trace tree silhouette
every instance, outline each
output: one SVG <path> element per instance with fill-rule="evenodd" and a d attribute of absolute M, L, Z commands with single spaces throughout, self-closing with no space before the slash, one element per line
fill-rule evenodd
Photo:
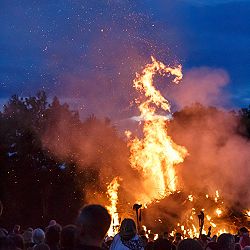
<path fill-rule="evenodd" d="M 112 179 L 113 171 L 121 162 L 120 151 L 127 151 L 126 144 L 117 134 L 109 119 L 101 120 L 92 115 L 83 122 L 80 120 L 78 112 L 72 111 L 67 104 L 61 104 L 58 98 L 54 97 L 51 104 L 43 91 L 32 97 L 23 98 L 16 95 L 11 97 L 0 114 L 0 199 L 3 203 L 4 209 L 2 217 L 3 224 L 9 227 L 17 223 L 27 226 L 45 226 L 49 220 L 55 218 L 62 223 L 69 223 L 73 222 L 79 208 L 85 201 L 85 192 L 92 189 L 101 192 L 105 195 L 107 178 L 103 182 L 102 168 L 106 169 Z M 61 213 L 62 209 L 68 213 Z"/>

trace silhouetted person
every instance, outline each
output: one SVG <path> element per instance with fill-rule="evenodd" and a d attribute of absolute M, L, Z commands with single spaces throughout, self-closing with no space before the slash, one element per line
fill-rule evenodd
<path fill-rule="evenodd" d="M 154 250 L 154 243 L 155 242 L 152 241 L 148 242 L 148 243 L 145 248 L 145 250 Z"/>
<path fill-rule="evenodd" d="M 199 242 L 193 239 L 185 239 L 180 242 L 179 243 L 177 246 L 177 250 L 203 250 L 203 249 Z"/>
<path fill-rule="evenodd" d="M 76 249 L 81 250 L 97 250 L 101 249 L 101 246 L 104 238 L 110 226 L 111 221 L 111 217 L 108 212 L 107 209 L 100 205 L 89 205 L 87 206 L 86 206 L 81 210 L 77 220 L 78 231 L 77 240 L 77 244 Z"/>
<path fill-rule="evenodd" d="M 239 229 L 239 243 L 242 249 L 243 248 L 247 246 L 250 246 L 250 241 L 249 232 L 247 228 L 245 227 L 243 227 Z"/>
<path fill-rule="evenodd" d="M 178 233 L 175 234 L 175 238 L 173 243 L 176 247 L 182 239 L 182 237 L 181 233 L 176 232 Z"/>
<path fill-rule="evenodd" d="M 217 241 L 218 247 L 219 250 L 234 250 L 235 248 L 235 243 L 234 236 L 228 233 L 224 233 L 219 236 Z"/>
<path fill-rule="evenodd" d="M 20 234 L 20 230 L 21 226 L 19 225 L 15 225 L 13 229 L 13 234 Z"/>
<path fill-rule="evenodd" d="M 61 250 L 73 250 L 75 246 L 76 234 L 76 226 L 74 225 L 68 225 L 64 227 L 61 232 L 61 241 L 60 239 L 61 245 Z"/>
<path fill-rule="evenodd" d="M 14 243 L 11 239 L 7 237 L 2 237 L 4 238 L 0 238 L 0 250 L 15 250 L 17 249 Z"/>
<path fill-rule="evenodd" d="M 60 226 L 56 224 L 48 227 L 45 236 L 45 240 L 46 244 L 48 244 L 50 248 L 50 250 L 59 250 L 59 246 L 60 236 L 61 228 Z"/>
<path fill-rule="evenodd" d="M 34 244 L 34 246 L 36 246 L 44 243 L 45 239 L 45 234 L 43 230 L 39 228 L 38 228 L 34 230 L 33 231 L 32 236 L 32 240 Z"/>
<path fill-rule="evenodd" d="M 164 232 L 163 234 L 163 238 L 166 239 L 170 238 L 169 237 L 169 236 L 168 232 Z"/>
<path fill-rule="evenodd" d="M 24 249 L 24 241 L 22 235 L 18 234 L 12 234 L 7 237 L 13 242 L 16 247 L 16 248 L 20 249 Z"/>
<path fill-rule="evenodd" d="M 143 243 L 143 244 L 144 249 L 148 243 L 148 237 L 147 239 L 146 235 L 140 235 L 140 237 Z"/>
<path fill-rule="evenodd" d="M 32 248 L 34 245 L 33 241 L 32 243 L 32 239 L 33 229 L 32 228 L 28 228 L 28 229 L 24 231 L 23 236 L 22 234 L 24 241 L 25 249 Z"/>
<path fill-rule="evenodd" d="M 218 246 L 217 242 L 210 241 L 205 248 L 205 250 L 218 250 Z"/>
<path fill-rule="evenodd" d="M 32 248 L 32 250 L 50 250 L 49 246 L 47 244 L 43 243 L 40 244 L 33 247 L 35 248 Z"/>
<path fill-rule="evenodd" d="M 137 233 L 136 226 L 135 222 L 131 219 L 126 218 L 126 219 L 123 220 L 121 224 L 119 233 L 115 236 L 110 248 L 112 250 L 129 250 L 127 249 L 136 250 L 143 250 L 144 248 L 144 244 L 140 237 L 139 237 Z"/>
<path fill-rule="evenodd" d="M 154 243 L 154 248 L 152 249 L 157 250 L 172 250 L 172 244 L 169 240 L 165 239 L 157 239 Z"/>

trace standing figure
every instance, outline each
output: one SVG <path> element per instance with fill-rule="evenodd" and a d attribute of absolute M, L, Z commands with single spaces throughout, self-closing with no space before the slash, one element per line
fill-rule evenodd
<path fill-rule="evenodd" d="M 128 249 L 135 250 L 144 250 L 144 243 L 137 233 L 135 221 L 126 217 L 122 222 L 121 224 L 119 233 L 115 236 L 110 248 L 112 250 L 130 250 Z"/>

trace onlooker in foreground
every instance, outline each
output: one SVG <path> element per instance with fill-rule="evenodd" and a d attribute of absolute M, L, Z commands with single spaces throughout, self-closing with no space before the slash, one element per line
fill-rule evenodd
<path fill-rule="evenodd" d="M 0 238 L 0 250 L 15 250 L 17 249 L 14 243 L 10 238 L 6 237 L 2 238 Z"/>
<path fill-rule="evenodd" d="M 51 250 L 59 250 L 59 243 L 60 239 L 61 225 L 60 227 L 57 223 L 56 225 L 50 226 L 47 229 L 45 236 L 45 242 L 49 245 L 50 249 Z"/>
<path fill-rule="evenodd" d="M 131 219 L 124 219 L 121 224 L 120 228 L 120 232 L 115 236 L 110 248 L 112 250 L 127 250 L 129 249 L 134 250 L 142 250 L 144 249 L 143 244 L 143 242 L 137 234 L 135 222 Z"/>
<path fill-rule="evenodd" d="M 179 244 L 178 243 L 177 250 L 203 250 L 203 249 L 199 242 L 193 239 L 186 239 L 182 240 Z"/>
<path fill-rule="evenodd" d="M 218 246 L 217 242 L 211 241 L 209 243 L 208 241 L 207 247 L 206 245 L 205 250 L 218 250 Z"/>
<path fill-rule="evenodd" d="M 182 237 L 181 233 L 176 232 L 178 233 L 175 234 L 175 238 L 173 242 L 173 243 L 176 247 L 182 239 Z"/>
<path fill-rule="evenodd" d="M 24 249 L 24 241 L 22 235 L 18 234 L 10 234 L 8 237 L 14 244 L 17 249 Z"/>
<path fill-rule="evenodd" d="M 228 233 L 224 233 L 219 236 L 217 241 L 218 247 L 219 250 L 234 250 L 235 248 L 235 241 L 234 236 Z"/>
<path fill-rule="evenodd" d="M 33 247 L 35 248 L 32 248 L 32 250 L 50 250 L 49 246 L 47 244 L 43 243 L 40 244 Z"/>
<path fill-rule="evenodd" d="M 173 248 L 173 246 L 171 242 L 167 239 L 158 239 L 154 242 L 153 249 L 156 250 L 172 250 Z"/>
<path fill-rule="evenodd" d="M 28 228 L 28 229 L 24 231 L 23 236 L 25 249 L 32 248 L 34 245 L 33 241 L 32 243 L 32 239 L 33 229 L 32 228 Z"/>
<path fill-rule="evenodd" d="M 239 238 L 240 236 L 239 243 L 242 249 L 243 248 L 247 246 L 250 246 L 250 241 L 249 232 L 247 228 L 246 227 L 242 227 L 241 229 L 240 227 L 239 234 Z"/>
<path fill-rule="evenodd" d="M 61 242 L 60 240 L 61 246 L 61 250 L 73 250 L 75 246 L 76 232 L 76 226 L 74 225 L 68 225 L 64 227 L 61 232 Z"/>
<path fill-rule="evenodd" d="M 104 238 L 110 226 L 111 221 L 111 217 L 108 212 L 103 206 L 99 205 L 89 205 L 87 206 L 86 206 L 81 210 L 77 220 L 78 231 L 77 240 L 77 244 L 76 249 L 81 250 L 100 250 Z"/>
<path fill-rule="evenodd" d="M 21 232 L 21 226 L 19 225 L 14 225 L 13 232 L 11 233 L 16 234 L 20 234 Z"/>
<path fill-rule="evenodd" d="M 34 230 L 33 229 L 33 234 L 32 236 L 33 242 L 35 245 L 33 246 L 36 246 L 44 243 L 45 238 L 45 234 L 43 230 L 39 228 L 38 228 Z"/>

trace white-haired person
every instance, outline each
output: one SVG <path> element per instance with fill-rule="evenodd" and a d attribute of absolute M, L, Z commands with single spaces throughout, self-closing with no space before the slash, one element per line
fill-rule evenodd
<path fill-rule="evenodd" d="M 38 249 L 42 248 L 49 249 L 48 245 L 44 243 L 45 239 L 45 232 L 40 228 L 36 228 L 34 231 L 33 229 L 32 240 L 34 244 L 33 248 L 29 248 L 32 249 Z"/>

